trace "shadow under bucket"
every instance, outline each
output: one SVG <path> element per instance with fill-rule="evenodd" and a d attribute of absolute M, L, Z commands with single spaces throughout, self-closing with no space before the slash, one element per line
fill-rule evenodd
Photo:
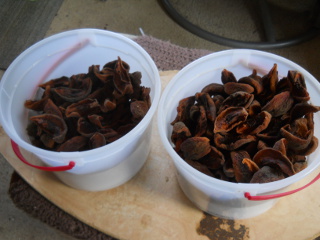
<path fill-rule="evenodd" d="M 106 190 L 121 185 L 133 177 L 143 165 L 149 153 L 152 127 L 152 119 L 157 107 L 160 97 L 161 85 L 159 73 L 155 64 L 146 51 L 136 43 L 123 35 L 103 30 L 93 29 L 80 29 L 60 33 L 47 38 L 33 45 L 18 56 L 12 63 L 4 74 L 0 84 L 0 120 L 5 131 L 12 140 L 16 150 L 18 146 L 38 157 L 47 167 L 39 167 L 43 170 L 52 171 L 66 184 L 72 187 L 84 190 L 93 191 Z M 39 84 L 63 76 L 69 77 L 75 74 L 86 73 L 91 65 L 102 65 L 115 60 L 119 57 L 128 64 L 131 72 L 137 71 L 142 73 L 141 86 L 150 87 L 151 105 L 146 115 L 132 130 L 118 140 L 104 146 L 91 150 L 75 152 L 58 152 L 41 149 L 32 145 L 26 131 L 26 127 L 28 123 L 28 111 L 24 106 L 25 101 L 33 98 Z"/>
<path fill-rule="evenodd" d="M 175 152 L 174 145 L 171 140 L 172 127 L 171 123 L 175 118 L 177 114 L 177 107 L 180 100 L 193 95 L 202 90 L 202 88 L 211 83 L 221 83 L 221 73 L 223 69 L 226 69 L 234 74 L 237 79 L 251 74 L 253 69 L 257 69 L 259 76 L 267 74 L 274 64 L 278 64 L 278 71 L 279 77 L 286 76 L 289 70 L 295 70 L 300 72 L 304 76 L 311 99 L 310 101 L 313 105 L 320 106 L 320 85 L 316 79 L 304 69 L 298 65 L 282 57 L 261 51 L 242 49 L 240 50 L 230 50 L 218 52 L 205 56 L 191 63 L 184 68 L 169 82 L 162 95 L 158 109 L 158 125 L 160 136 L 165 148 L 171 157 L 177 170 L 177 177 L 181 188 L 186 195 L 197 207 L 206 212 L 213 215 L 229 219 L 244 219 L 257 216 L 267 211 L 274 205 L 278 198 L 298 191 L 308 186 L 320 178 L 320 174 L 310 183 L 303 187 L 286 193 L 286 188 L 304 178 L 317 169 L 320 164 L 320 160 L 319 156 L 320 152 L 319 147 L 311 154 L 307 157 L 308 165 L 305 169 L 291 176 L 284 179 L 272 182 L 259 184 L 257 183 L 235 183 L 217 179 L 204 174 L 192 167 Z M 314 115 L 314 136 L 320 138 L 320 128 L 316 126 L 320 124 L 319 112 Z"/>

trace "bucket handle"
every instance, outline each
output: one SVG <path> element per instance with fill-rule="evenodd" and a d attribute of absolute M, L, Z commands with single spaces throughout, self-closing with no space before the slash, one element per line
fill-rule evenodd
<path fill-rule="evenodd" d="M 38 169 L 46 171 L 65 171 L 70 170 L 75 166 L 75 162 L 74 161 L 70 161 L 68 165 L 63 166 L 51 167 L 40 166 L 34 165 L 28 162 L 23 156 L 20 150 L 18 145 L 12 140 L 11 141 L 11 145 L 14 152 L 19 159 L 24 163 L 28 165 L 37 169 Z"/>
<path fill-rule="evenodd" d="M 63 166 L 51 167 L 37 166 L 30 163 L 25 159 L 21 153 L 18 145 L 12 140 L 11 141 L 12 148 L 17 157 L 24 163 L 30 166 L 41 170 L 48 171 L 65 171 L 70 170 L 75 166 L 75 162 L 74 161 L 70 161 L 68 165 Z M 85 39 L 75 45 L 60 58 L 59 60 L 55 62 L 53 66 L 51 66 L 40 80 L 39 84 L 43 82 L 56 67 L 67 58 L 79 49 L 83 47 L 90 42 L 89 39 Z"/>
<path fill-rule="evenodd" d="M 314 183 L 318 180 L 320 179 L 320 172 L 314 179 L 307 184 L 301 187 L 294 190 L 289 191 L 287 192 L 276 194 L 266 195 L 256 196 L 252 196 L 249 192 L 245 192 L 244 195 L 246 199 L 254 201 L 266 200 L 278 198 L 285 196 L 290 195 L 297 192 L 302 190 Z"/>

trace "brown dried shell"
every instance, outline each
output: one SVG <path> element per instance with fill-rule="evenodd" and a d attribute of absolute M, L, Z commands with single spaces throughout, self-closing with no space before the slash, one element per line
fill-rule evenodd
<path fill-rule="evenodd" d="M 186 139 L 181 145 L 181 150 L 183 154 L 184 157 L 189 160 L 198 160 L 208 154 L 211 150 L 210 141 L 208 138 L 204 137 L 193 137 Z"/>
<path fill-rule="evenodd" d="M 245 135 L 225 134 L 223 135 L 219 133 L 216 133 L 214 136 L 214 142 L 217 147 L 226 150 L 231 151 L 236 150 L 249 143 L 252 142 L 256 141 L 256 137 L 251 135 Z"/>
<path fill-rule="evenodd" d="M 92 82 L 90 78 L 87 78 L 83 79 L 81 83 L 82 83 L 81 86 L 77 86 L 80 88 L 60 87 L 56 87 L 51 89 L 52 93 L 60 99 L 61 99 L 64 101 L 70 102 L 74 103 L 86 98 L 90 93 L 91 91 L 92 86 Z"/>
<path fill-rule="evenodd" d="M 294 71 L 289 71 L 287 77 L 290 83 L 290 88 L 291 94 L 295 100 L 302 102 L 310 100 L 310 97 L 306 87 L 306 84 L 303 76 L 300 72 Z"/>
<path fill-rule="evenodd" d="M 221 81 L 224 85 L 225 84 L 229 82 L 237 82 L 236 78 L 235 78 L 234 74 L 226 69 L 223 69 L 221 75 Z"/>
<path fill-rule="evenodd" d="M 196 96 L 196 100 L 197 100 L 199 104 L 203 106 L 205 110 L 206 118 L 212 122 L 214 122 L 215 121 L 217 112 L 215 104 L 213 100 L 210 96 L 209 94 L 205 93 L 198 93 L 194 96 Z"/>
<path fill-rule="evenodd" d="M 214 133 L 224 133 L 228 132 L 238 125 L 245 121 L 247 119 L 248 113 L 243 107 L 229 107 L 220 113 L 217 117 L 214 126 Z"/>
<path fill-rule="evenodd" d="M 249 183 L 254 173 L 259 170 L 259 168 L 256 163 L 251 160 L 250 159 L 250 155 L 245 151 L 232 151 L 230 155 L 233 163 L 234 172 L 236 181 L 240 183 Z"/>
<path fill-rule="evenodd" d="M 187 138 L 191 137 L 191 134 L 189 130 L 186 125 L 182 122 L 177 122 L 173 125 L 173 129 L 171 137 L 172 142 L 175 144 L 175 150 L 178 152 L 180 152 L 180 147 L 181 143 L 187 139 Z"/>
<path fill-rule="evenodd" d="M 55 104 L 51 99 L 48 99 L 43 109 L 44 113 L 56 115 L 63 119 L 63 115 L 60 108 L 57 106 Z"/>
<path fill-rule="evenodd" d="M 252 93 L 254 92 L 254 88 L 250 85 L 245 83 L 233 82 L 229 82 L 224 85 L 224 91 L 229 95 L 240 91 L 248 93 Z"/>
<path fill-rule="evenodd" d="M 225 161 L 225 159 L 223 153 L 216 148 L 212 146 L 211 145 L 211 150 L 209 153 L 199 160 L 199 162 L 205 165 L 210 169 L 215 170 L 220 168 L 224 165 Z"/>
<path fill-rule="evenodd" d="M 91 149 L 93 149 L 104 146 L 105 144 L 106 146 L 106 140 L 103 134 L 102 134 L 98 132 L 97 132 L 93 134 L 89 140 L 89 145 Z"/>
<path fill-rule="evenodd" d="M 211 83 L 204 87 L 201 91 L 202 93 L 206 93 L 210 95 L 210 96 L 215 95 L 223 94 L 224 92 L 224 85 L 217 83 Z"/>
<path fill-rule="evenodd" d="M 118 61 L 116 62 L 115 67 L 113 81 L 115 88 L 113 95 L 117 98 L 119 98 L 127 94 L 132 94 L 133 92 L 133 88 L 129 74 L 129 66 L 118 57 Z"/>
<path fill-rule="evenodd" d="M 171 123 L 172 125 L 177 122 L 180 121 L 184 122 L 187 124 L 188 124 L 189 118 L 189 113 L 190 109 L 193 105 L 195 101 L 195 96 L 191 96 L 183 99 L 179 101 L 179 104 L 177 108 L 177 115 L 175 120 Z"/>
<path fill-rule="evenodd" d="M 278 117 L 285 114 L 286 113 L 290 110 L 293 105 L 294 101 L 292 97 L 291 96 L 289 91 L 284 91 L 286 92 L 282 92 L 276 95 L 262 108 L 262 111 L 266 111 L 270 113 L 273 117 Z"/>
<path fill-rule="evenodd" d="M 247 134 L 254 135 L 259 133 L 265 130 L 268 126 L 270 122 L 272 117 L 271 114 L 265 111 L 263 111 L 258 114 L 249 118 L 238 126 L 237 126 L 236 130 L 238 134 Z"/>
<path fill-rule="evenodd" d="M 255 94 L 259 94 L 263 91 L 263 87 L 261 81 L 261 77 L 258 76 L 256 70 L 253 70 L 252 74 L 246 77 L 243 77 L 238 80 L 239 83 L 244 83 L 248 84 L 253 87 L 254 91 Z"/>
<path fill-rule="evenodd" d="M 98 128 L 87 120 L 86 118 L 82 117 L 81 116 L 78 120 L 77 125 L 77 132 L 81 134 L 82 136 L 89 137 L 93 136 L 98 130 Z"/>
<path fill-rule="evenodd" d="M 263 166 L 268 166 L 273 167 L 279 169 L 285 174 L 288 176 L 291 176 L 295 174 L 292 163 L 288 158 L 279 151 L 276 150 L 272 148 L 266 148 L 257 152 L 254 157 L 253 160 L 261 169 Z"/>
<path fill-rule="evenodd" d="M 82 136 L 76 136 L 68 140 L 59 146 L 56 151 L 61 152 L 68 152 L 79 151 L 84 147 L 88 144 L 87 143 L 88 139 L 86 137 Z"/>
<path fill-rule="evenodd" d="M 270 166 L 264 166 L 254 174 L 250 182 L 251 183 L 267 183 L 277 181 L 285 178 L 285 177 L 281 171 L 281 170 L 269 167 Z"/>
<path fill-rule="evenodd" d="M 50 135 L 55 142 L 60 143 L 64 141 L 67 131 L 67 126 L 64 120 L 60 117 L 56 115 L 52 114 L 41 114 L 43 115 L 39 115 L 31 117 L 30 120 L 35 123 L 36 123 L 40 131 L 42 131 Z"/>
<path fill-rule="evenodd" d="M 51 88 L 50 86 L 46 86 L 45 90 L 42 95 L 42 98 L 39 100 L 26 100 L 24 106 L 29 109 L 36 111 L 43 111 L 44 107 L 46 104 L 51 95 Z"/>
<path fill-rule="evenodd" d="M 241 107 L 245 108 L 245 109 L 249 107 L 254 99 L 254 96 L 255 95 L 244 92 L 237 92 L 230 95 L 222 102 L 218 112 L 218 114 L 222 111 L 230 107 Z"/>
<path fill-rule="evenodd" d="M 147 103 L 143 101 L 134 101 L 130 103 L 130 110 L 132 114 L 133 123 L 134 122 L 140 122 L 142 119 L 147 113 L 149 108 Z"/>
<path fill-rule="evenodd" d="M 97 100 L 95 99 L 90 99 L 88 98 L 72 104 L 66 108 L 65 114 L 67 118 L 72 117 L 79 117 L 91 115 L 97 113 L 99 113 L 101 110 L 100 106 Z"/>
<path fill-rule="evenodd" d="M 313 131 L 309 129 L 308 130 L 307 119 L 303 118 L 300 118 L 295 120 L 292 124 L 288 124 L 283 127 L 282 127 L 280 131 L 282 136 L 286 139 L 288 143 L 288 147 L 293 151 L 297 151 L 302 150 L 307 148 L 311 142 L 313 135 Z"/>

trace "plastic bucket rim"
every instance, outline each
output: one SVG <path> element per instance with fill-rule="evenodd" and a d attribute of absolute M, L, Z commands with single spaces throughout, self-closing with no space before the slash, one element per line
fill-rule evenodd
<path fill-rule="evenodd" d="M 228 50 L 224 50 L 206 55 L 188 64 L 175 75 L 168 84 L 162 94 L 158 107 L 158 124 L 159 134 L 162 142 L 177 168 L 178 172 L 179 170 L 178 166 L 182 168 L 190 174 L 190 177 L 204 185 L 211 188 L 216 187 L 227 189 L 229 192 L 233 190 L 243 192 L 251 192 L 257 194 L 261 194 L 278 190 L 288 186 L 306 177 L 320 166 L 320 160 L 315 160 L 303 170 L 294 175 L 278 181 L 267 183 L 234 183 L 214 178 L 206 175 L 198 171 L 188 164 L 175 152 L 167 135 L 168 129 L 167 123 L 164 118 L 167 114 L 164 110 L 164 103 L 168 98 L 168 94 L 175 84 L 176 81 L 184 74 L 194 67 L 209 59 L 234 53 L 239 53 L 243 52 L 259 54 L 263 56 L 275 57 L 284 62 L 289 64 L 298 70 L 302 72 L 305 78 L 307 77 L 313 84 L 319 85 L 318 81 L 305 69 L 290 60 L 278 55 L 258 50 L 248 49 L 230 49 Z"/>
<path fill-rule="evenodd" d="M 91 155 L 96 152 L 104 152 L 114 148 L 122 144 L 122 145 L 130 138 L 144 131 L 150 123 L 156 111 L 161 95 L 161 82 L 158 70 L 150 55 L 138 44 L 129 38 L 118 33 L 106 30 L 90 28 L 80 28 L 82 29 L 77 29 L 61 32 L 48 37 L 32 45 L 22 52 L 10 65 L 3 75 L 2 80 L 8 78 L 16 65 L 22 60 L 31 52 L 51 41 L 58 39 L 62 36 L 72 35 L 81 32 L 81 34 L 90 33 L 98 33 L 113 37 L 121 40 L 137 49 L 142 56 L 146 59 L 149 64 L 149 68 L 153 78 L 152 84 L 154 85 L 153 92 L 154 90 L 154 96 L 152 100 L 151 105 L 147 113 L 137 126 L 136 126 L 129 132 L 118 140 L 100 148 L 85 151 L 65 152 L 57 152 L 38 148 L 23 140 L 15 130 L 13 133 L 11 128 L 15 129 L 12 123 L 12 119 L 9 123 L 11 125 L 2 124 L 2 126 L 11 139 L 17 143 L 22 148 L 37 155 L 41 155 L 50 157 L 53 156 L 57 157 L 57 160 L 53 160 L 58 164 L 63 163 L 65 158 L 75 161 L 74 157 L 79 158 L 79 156 L 74 156 L 80 154 L 82 158 Z M 8 121 L 2 116 L 5 114 L 0 114 L 0 123 L 5 123 Z M 4 82 L 4 81 L 0 81 L 0 91 Z M 9 113 L 11 111 L 9 107 L 8 109 Z M 3 112 L 1 107 L 0 111 Z M 64 159 L 58 159 L 59 157 Z"/>

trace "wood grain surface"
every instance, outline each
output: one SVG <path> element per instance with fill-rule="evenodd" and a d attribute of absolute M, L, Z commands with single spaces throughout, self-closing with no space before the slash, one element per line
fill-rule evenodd
<path fill-rule="evenodd" d="M 257 217 L 244 220 L 228 220 L 209 215 L 196 208 L 186 197 L 181 190 L 176 179 L 174 165 L 161 143 L 157 128 L 156 118 L 154 118 L 151 151 L 145 164 L 136 176 L 128 182 L 121 186 L 107 191 L 95 192 L 89 192 L 73 189 L 65 185 L 56 178 L 54 174 L 29 167 L 18 160 L 11 149 L 10 140 L 0 127 L 0 151 L 6 159 L 21 176 L 35 189 L 54 204 L 83 222 L 107 234 L 120 239 L 138 240 L 143 239 L 196 239 L 288 239 L 293 240 L 314 239 L 320 235 L 320 181 L 300 192 L 280 199 L 272 209 Z M 177 71 L 160 72 L 164 88 Z M 290 188 L 295 188 L 303 185 L 310 181 L 318 172 L 315 172 Z M 22 151 L 24 156 L 32 163 L 42 164 L 37 158 L 29 153 Z"/>

